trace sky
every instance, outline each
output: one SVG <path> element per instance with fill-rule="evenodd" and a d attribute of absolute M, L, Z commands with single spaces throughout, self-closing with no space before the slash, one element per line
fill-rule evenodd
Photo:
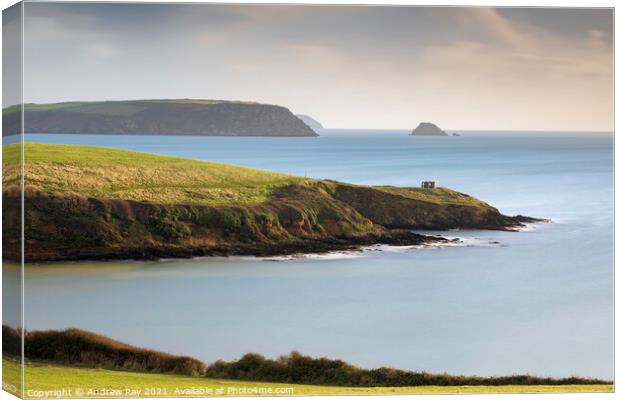
<path fill-rule="evenodd" d="M 251 101 L 285 106 L 295 113 L 310 115 L 329 128 L 412 129 L 421 121 L 431 121 L 446 129 L 499 130 L 550 130 L 613 131 L 613 17 L 611 9 L 417 7 L 179 4 L 45 3 L 25 3 L 24 18 L 24 101 L 38 103 L 83 100 L 111 100 L 157 98 L 195 98 Z"/>

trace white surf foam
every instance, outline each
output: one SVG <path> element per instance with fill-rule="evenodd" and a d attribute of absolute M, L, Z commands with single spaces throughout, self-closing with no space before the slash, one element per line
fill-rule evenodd
<path fill-rule="evenodd" d="M 320 260 L 329 260 L 348 259 L 364 257 L 365 255 L 362 248 L 361 250 L 340 251 L 336 251 L 324 253 L 318 253 L 298 254 L 282 256 L 264 257 L 259 259 L 265 261 L 286 261 L 303 259 Z"/>
<path fill-rule="evenodd" d="M 559 224 L 570 222 L 570 220 L 555 220 L 553 221 L 546 221 L 534 222 L 524 223 L 522 227 L 516 228 L 516 231 L 521 232 L 531 232 L 538 231 L 542 229 L 547 225 L 551 223 L 561 223 Z"/>
<path fill-rule="evenodd" d="M 353 250 L 342 250 L 323 253 L 294 254 L 290 255 L 262 257 L 246 256 L 233 256 L 228 258 L 252 260 L 271 261 L 315 260 L 333 260 L 352 259 L 366 257 L 378 252 L 401 253 L 426 249 L 437 249 L 449 247 L 497 247 L 503 244 L 491 238 L 457 237 L 443 236 L 449 241 L 439 241 L 418 245 L 399 246 L 383 244 L 379 244 L 363 247 Z"/>

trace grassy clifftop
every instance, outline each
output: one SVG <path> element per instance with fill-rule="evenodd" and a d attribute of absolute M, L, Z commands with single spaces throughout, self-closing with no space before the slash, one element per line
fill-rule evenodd
<path fill-rule="evenodd" d="M 360 186 L 331 181 L 316 180 L 216 163 L 97 147 L 25 143 L 25 216 L 26 260 L 31 261 L 89 258 L 133 258 L 228 254 L 286 254 L 298 252 L 324 251 L 372 243 L 417 244 L 436 239 L 410 233 L 410 229 L 509 229 L 519 225 L 523 218 L 508 217 L 484 202 L 446 188 L 430 189 Z M 20 150 L 17 144 L 4 146 L 3 196 L 7 205 L 19 199 L 17 162 Z M 4 209 L 5 240 L 18 241 L 18 231 L 8 227 L 19 226 L 19 215 L 12 209 Z"/>
<path fill-rule="evenodd" d="M 72 145 L 33 143 L 26 142 L 24 146 L 25 158 L 25 172 L 28 185 L 50 193 L 77 193 L 87 196 L 113 199 L 152 202 L 163 204 L 199 204 L 204 205 L 227 204 L 251 204 L 265 201 L 276 189 L 295 184 L 308 184 L 321 182 L 324 189 L 331 191 L 346 187 L 356 190 L 359 186 L 330 181 L 321 181 L 267 171 L 212 162 L 100 147 Z M 387 186 L 374 186 L 365 188 L 413 200 L 441 205 L 488 206 L 483 202 L 468 195 L 445 188 L 428 189 Z M 17 176 L 15 166 L 19 161 L 19 144 L 4 145 L 4 171 L 14 171 L 3 177 L 4 186 L 16 183 Z"/>
<path fill-rule="evenodd" d="M 46 103 L 42 104 L 32 103 L 25 103 L 23 108 L 27 111 L 64 111 L 82 113 L 92 113 L 106 115 L 117 115 L 126 116 L 134 114 L 145 109 L 145 106 L 139 104 L 160 103 L 189 104 L 200 104 L 204 105 L 223 104 L 229 103 L 234 104 L 259 104 L 255 102 L 231 101 L 204 99 L 156 99 L 152 100 L 144 99 L 146 100 L 122 101 L 75 101 L 55 103 Z M 21 105 L 15 105 L 3 109 L 4 113 L 8 114 L 21 111 Z"/>
<path fill-rule="evenodd" d="M 216 163 L 107 148 L 88 146 L 24 143 L 25 171 L 28 185 L 49 193 L 72 194 L 78 193 L 84 196 L 111 199 L 143 201 L 165 204 L 245 204 L 262 202 L 276 188 L 300 182 L 301 178 L 270 172 Z M 14 165 L 18 160 L 18 144 L 7 145 L 5 165 Z"/>

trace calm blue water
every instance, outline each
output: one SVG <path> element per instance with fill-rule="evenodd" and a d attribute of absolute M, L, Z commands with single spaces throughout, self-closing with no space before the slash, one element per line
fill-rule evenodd
<path fill-rule="evenodd" d="M 473 245 L 436 249 L 403 249 L 366 253 L 362 256 L 281 261 L 232 258 L 149 262 L 73 263 L 26 267 L 26 328 L 33 329 L 80 327 L 144 347 L 195 356 L 206 361 L 236 358 L 251 350 L 273 357 L 296 349 L 308 355 L 341 358 L 363 367 L 389 366 L 406 369 L 478 375 L 529 373 L 554 376 L 579 375 L 613 378 L 613 139 L 610 133 L 465 133 L 459 138 L 414 138 L 397 131 L 326 131 L 318 138 L 238 138 L 139 136 L 26 135 L 29 141 L 97 145 L 209 160 L 362 184 L 418 185 L 421 180 L 433 179 L 445 186 L 480 197 L 507 213 L 551 218 L 554 222 L 523 232 L 450 232 L 445 235 L 467 237 Z"/>

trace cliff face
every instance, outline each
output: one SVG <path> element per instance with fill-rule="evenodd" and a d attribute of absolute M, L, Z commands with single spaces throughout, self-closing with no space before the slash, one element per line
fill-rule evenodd
<path fill-rule="evenodd" d="M 377 243 L 404 245 L 419 244 L 446 239 L 413 234 L 409 229 L 511 229 L 531 220 L 524 217 L 507 217 L 486 203 L 472 204 L 443 204 L 413 199 L 377 188 L 318 181 L 294 184 L 280 188 L 265 203 L 244 205 L 167 205 L 136 201 L 87 197 L 74 193 L 54 194 L 27 187 L 25 194 L 25 262 L 77 259 L 113 259 L 244 254 L 249 255 L 273 255 L 330 251 Z M 17 233 L 7 228 L 18 223 L 19 215 L 6 208 L 3 215 L 4 238 L 10 243 L 19 239 Z M 3 201 L 7 204 L 20 195 L 18 190 L 4 190 Z M 6 254 L 8 259 L 17 258 L 19 254 Z"/>
<path fill-rule="evenodd" d="M 470 197 L 471 202 L 441 202 L 428 201 L 408 196 L 409 188 L 384 188 L 364 187 L 338 184 L 334 193 L 335 198 L 349 205 L 366 218 L 370 219 L 373 223 L 389 229 L 415 229 L 430 230 L 475 229 L 504 230 L 519 226 L 523 222 L 529 222 L 534 221 L 521 216 L 513 217 L 503 215 L 495 208 L 481 201 Z M 434 190 L 454 193 L 459 196 L 468 197 L 470 196 L 440 188 Z"/>
<path fill-rule="evenodd" d="M 429 122 L 421 122 L 411 133 L 412 136 L 448 136 L 447 133 L 442 130 L 434 124 Z"/>
<path fill-rule="evenodd" d="M 288 137 L 309 136 L 318 136 L 315 132 L 286 108 L 280 106 L 251 103 L 192 100 L 146 100 L 142 101 L 126 101 L 48 104 L 42 105 L 30 104 L 25 106 L 25 133 L 71 133 L 94 134 L 122 134 L 232 136 L 284 136 Z M 17 108 L 10 108 L 3 111 L 3 135 L 19 133 L 20 113 Z"/>

